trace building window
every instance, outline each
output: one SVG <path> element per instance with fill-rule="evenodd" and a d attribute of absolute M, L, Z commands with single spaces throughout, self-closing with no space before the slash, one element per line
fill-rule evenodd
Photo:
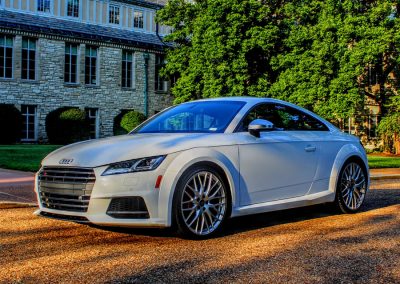
<path fill-rule="evenodd" d="M 67 16 L 74 17 L 79 17 L 79 0 L 67 0 Z"/>
<path fill-rule="evenodd" d="M 123 88 L 133 88 L 134 86 L 134 56 L 133 52 L 127 51 L 123 51 L 122 58 L 122 81 L 121 83 Z"/>
<path fill-rule="evenodd" d="M 0 78 L 12 78 L 13 76 L 13 37 L 9 36 L 0 35 Z"/>
<path fill-rule="evenodd" d="M 369 86 L 372 86 L 378 84 L 379 80 L 379 75 L 377 71 L 377 65 L 373 64 L 369 64 L 368 67 L 368 82 Z"/>
<path fill-rule="evenodd" d="M 167 81 L 160 75 L 160 71 L 164 64 L 165 63 L 164 56 L 160 55 L 156 55 L 155 70 L 155 90 L 158 91 L 167 91 Z"/>
<path fill-rule="evenodd" d="M 134 28 L 144 29 L 143 28 L 144 24 L 143 11 L 134 11 Z"/>
<path fill-rule="evenodd" d="M 90 85 L 96 85 L 97 83 L 97 58 L 98 48 L 96 47 L 91 46 L 87 46 L 85 52 L 85 84 Z"/>
<path fill-rule="evenodd" d="M 89 121 L 90 125 L 90 139 L 95 139 L 99 138 L 99 112 L 97 108 L 87 108 L 86 111 L 87 117 Z"/>
<path fill-rule="evenodd" d="M 36 43 L 36 39 L 28 38 L 23 38 L 22 43 L 22 70 L 21 77 L 22 79 L 31 80 L 35 80 L 36 76 Z"/>
<path fill-rule="evenodd" d="M 51 12 L 50 7 L 50 0 L 38 0 L 37 3 L 37 10 L 40 12 L 49 13 Z"/>
<path fill-rule="evenodd" d="M 37 130 L 36 132 L 37 126 L 36 128 L 37 122 L 37 107 L 32 105 L 22 105 L 21 108 L 21 112 L 23 119 L 23 123 L 22 136 L 21 140 L 24 141 L 33 141 L 37 140 Z"/>
<path fill-rule="evenodd" d="M 113 5 L 109 5 L 109 23 L 114 24 L 119 24 L 120 22 L 120 8 L 117 6 Z"/>
<path fill-rule="evenodd" d="M 65 46 L 65 63 L 64 78 L 64 82 L 67 83 L 77 83 L 77 77 L 78 71 L 77 73 L 78 64 L 77 66 L 78 58 L 78 45 L 76 44 L 66 43 Z"/>

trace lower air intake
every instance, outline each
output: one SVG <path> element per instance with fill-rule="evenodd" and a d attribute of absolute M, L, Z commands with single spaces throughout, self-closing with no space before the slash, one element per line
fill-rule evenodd
<path fill-rule="evenodd" d="M 108 215 L 114 218 L 127 219 L 146 219 L 150 218 L 144 199 L 141 197 L 124 197 L 122 198 L 113 198 L 111 201 L 109 206 L 107 210 L 107 215 Z"/>

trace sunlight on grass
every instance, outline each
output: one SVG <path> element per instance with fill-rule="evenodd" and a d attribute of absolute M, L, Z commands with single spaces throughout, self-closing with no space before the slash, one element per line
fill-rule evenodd
<path fill-rule="evenodd" d="M 43 158 L 48 154 L 61 146 L 62 145 L 0 145 L 0 168 L 12 169 L 26 171 L 37 171 L 40 167 L 40 163 Z M 370 168 L 400 168 L 400 157 L 381 156 L 371 154 L 373 155 L 368 155 L 368 159 Z"/>
<path fill-rule="evenodd" d="M 400 157 L 393 157 L 387 156 L 389 157 L 383 156 L 368 155 L 368 160 L 370 169 L 371 168 L 400 168 Z"/>
<path fill-rule="evenodd" d="M 26 171 L 37 171 L 40 167 L 41 160 L 49 153 L 62 146 L 59 145 L 0 145 L 0 168 L 12 169 Z"/>

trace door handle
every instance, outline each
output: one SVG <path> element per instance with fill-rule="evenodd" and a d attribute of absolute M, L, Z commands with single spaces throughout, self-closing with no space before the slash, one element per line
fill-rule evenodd
<path fill-rule="evenodd" d="M 315 152 L 316 150 L 316 146 L 308 145 L 305 147 L 305 151 L 308 152 Z"/>

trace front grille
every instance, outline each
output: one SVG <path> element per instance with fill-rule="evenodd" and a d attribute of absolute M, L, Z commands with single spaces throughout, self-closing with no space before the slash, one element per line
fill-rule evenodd
<path fill-rule="evenodd" d="M 107 210 L 107 215 L 116 218 L 120 218 L 143 219 L 148 219 L 149 215 L 144 199 L 141 197 L 124 197 L 120 198 L 113 198 L 111 201 Z"/>
<path fill-rule="evenodd" d="M 40 172 L 38 177 L 39 183 L 39 195 L 42 206 L 51 209 L 79 212 L 87 212 L 91 194 L 96 179 L 93 169 L 85 168 L 61 167 L 44 167 L 42 171 Z"/>

